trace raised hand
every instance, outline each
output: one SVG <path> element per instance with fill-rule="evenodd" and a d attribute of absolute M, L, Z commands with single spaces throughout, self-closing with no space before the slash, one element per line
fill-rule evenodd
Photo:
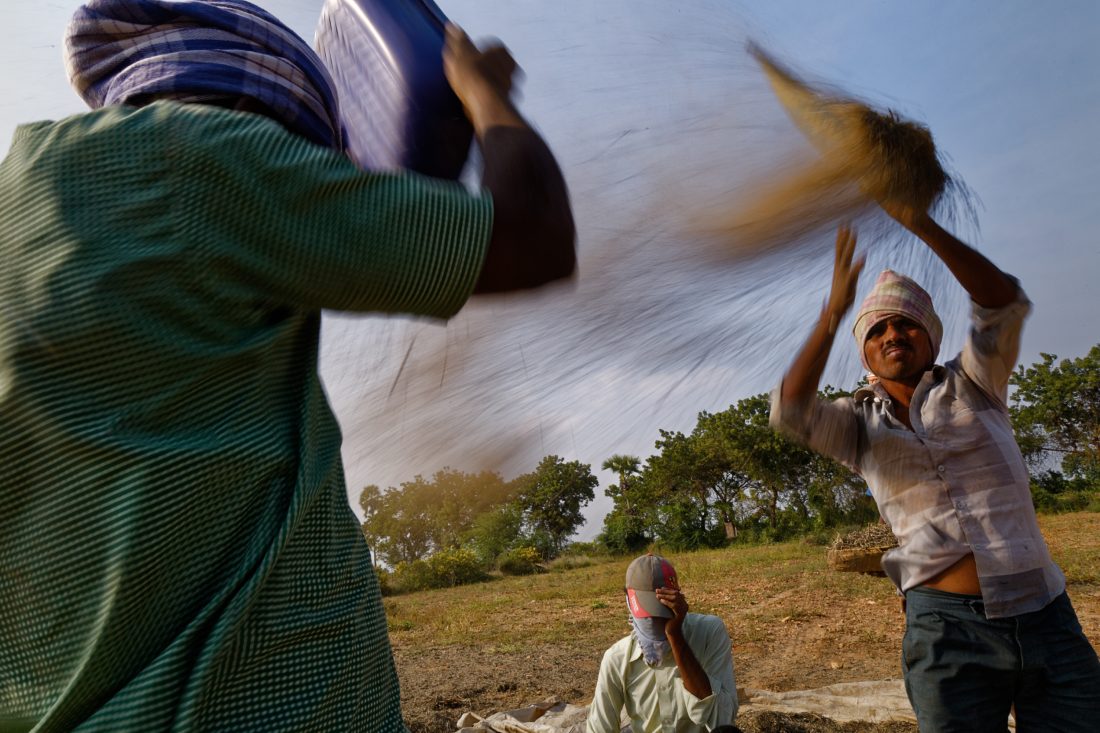
<path fill-rule="evenodd" d="M 666 635 L 672 631 L 680 628 L 689 610 L 688 604 L 682 592 L 679 588 L 662 587 L 655 590 L 658 601 L 673 611 L 674 617 L 670 619 L 666 622 Z"/>
<path fill-rule="evenodd" d="M 832 283 L 829 297 L 826 307 L 829 318 L 829 332 L 834 334 L 839 321 L 853 305 L 859 276 L 865 264 L 865 255 L 854 261 L 853 260 L 857 237 L 855 232 L 849 225 L 841 225 L 838 229 L 835 250 L 835 256 Z"/>
<path fill-rule="evenodd" d="M 519 126 L 523 124 L 509 101 L 514 76 L 518 70 L 517 64 L 506 47 L 498 43 L 491 45 L 483 51 L 474 44 L 463 30 L 454 24 L 448 23 L 446 30 L 446 40 L 443 53 L 444 72 L 452 88 L 462 103 L 471 121 L 479 133 L 494 125 Z"/>

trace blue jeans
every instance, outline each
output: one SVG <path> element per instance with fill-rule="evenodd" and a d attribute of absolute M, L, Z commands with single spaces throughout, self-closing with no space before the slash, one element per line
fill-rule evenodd
<path fill-rule="evenodd" d="M 1083 633 L 1067 594 L 1063 593 L 1042 610 L 1008 618 L 986 619 L 980 596 L 961 595 L 917 587 L 906 592 L 906 630 L 903 642 L 903 666 L 906 688 L 922 733 L 1006 733 L 1009 711 L 1014 706 L 1018 733 L 1045 731 L 1061 733 L 1097 733 L 1100 729 L 1100 661 Z"/>

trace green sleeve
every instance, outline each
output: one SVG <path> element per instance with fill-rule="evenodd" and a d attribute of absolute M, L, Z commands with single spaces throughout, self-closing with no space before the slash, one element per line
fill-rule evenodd
<path fill-rule="evenodd" d="M 470 296 L 482 266 L 492 227 L 492 203 L 490 197 L 473 195 L 460 184 L 407 173 L 365 173 L 343 156 L 303 140 L 262 117 L 214 110 L 207 124 L 197 125 L 185 144 L 188 151 L 178 170 L 177 222 L 205 269 L 247 297 L 260 297 L 296 307 L 356 311 L 398 312 L 439 317 L 453 316 Z"/>

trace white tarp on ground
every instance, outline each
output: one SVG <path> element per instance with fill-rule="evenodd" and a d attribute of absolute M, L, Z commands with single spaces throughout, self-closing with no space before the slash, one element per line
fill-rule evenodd
<path fill-rule="evenodd" d="M 916 721 L 901 679 L 842 683 L 811 690 L 780 692 L 739 688 L 738 695 L 741 702 L 739 715 L 755 711 L 771 711 L 783 713 L 814 713 L 840 723 L 859 721 L 874 723 L 897 721 Z M 488 730 L 497 733 L 584 733 L 587 707 L 551 700 L 483 718 L 468 712 L 458 720 L 459 733 L 483 733 Z M 1009 728 L 1015 730 L 1014 720 L 1009 719 Z"/>
<path fill-rule="evenodd" d="M 483 718 L 471 713 L 464 714 L 458 721 L 459 733 L 483 733 L 488 730 L 497 733 L 584 733 L 588 706 L 565 703 L 552 699 L 547 701 L 528 706 L 524 708 L 499 713 Z"/>
<path fill-rule="evenodd" d="M 811 690 L 780 692 L 746 689 L 743 697 L 748 699 L 740 707 L 741 713 L 753 710 L 767 710 L 786 713 L 809 712 L 821 715 L 837 722 L 863 721 L 869 722 L 912 721 L 916 719 L 906 694 L 902 680 L 885 680 L 842 683 Z"/>
<path fill-rule="evenodd" d="M 889 680 L 842 683 L 811 690 L 778 693 L 761 690 L 739 690 L 739 697 L 742 701 L 739 714 L 755 710 L 766 710 L 787 713 L 808 712 L 820 715 L 840 723 L 857 721 L 877 723 L 895 721 L 917 721 L 906 694 L 903 680 Z M 1016 727 L 1014 719 L 1010 715 L 1007 728 L 1014 731 Z"/>

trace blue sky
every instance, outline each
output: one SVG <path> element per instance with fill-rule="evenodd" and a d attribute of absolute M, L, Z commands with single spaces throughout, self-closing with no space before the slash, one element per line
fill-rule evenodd
<path fill-rule="evenodd" d="M 827 245 L 786 266 L 786 279 L 766 269 L 704 271 L 686 254 L 692 243 L 671 225 L 684 211 L 665 211 L 662 203 L 742 192 L 798 141 L 742 47 L 750 36 L 807 74 L 927 123 L 955 169 L 980 198 L 981 234 L 974 242 L 1005 270 L 1019 277 L 1036 306 L 1024 334 L 1022 362 L 1032 363 L 1042 351 L 1077 357 L 1100 340 L 1100 240 L 1093 216 L 1100 198 L 1100 4 L 1087 0 L 1048 3 L 984 0 L 962 3 L 873 0 L 668 1 L 626 0 L 442 0 L 441 6 L 474 35 L 504 38 L 526 72 L 523 106 L 559 155 L 578 209 L 582 277 L 571 290 L 476 304 L 445 327 L 400 319 L 331 317 L 326 320 L 322 370 L 345 431 L 345 454 L 352 497 L 366 483 L 389 485 L 441 467 L 499 467 L 507 474 L 529 469 L 547 452 L 598 465 L 613 452 L 649 456 L 659 428 L 690 430 L 698 410 L 719 410 L 776 382 L 827 287 Z M 65 79 L 59 39 L 75 2 L 10 3 L 0 28 L 0 151 L 20 121 L 57 117 L 82 110 Z M 320 1 L 268 0 L 260 3 L 311 39 Z M 849 385 L 860 373 L 842 342 L 826 379 Z M 602 497 L 592 506 L 584 536 L 595 534 L 608 503 Z M 945 352 L 957 348 L 962 329 L 949 325 Z M 748 280 L 775 283 L 765 297 Z M 414 368 L 397 376 L 406 351 Z"/>

